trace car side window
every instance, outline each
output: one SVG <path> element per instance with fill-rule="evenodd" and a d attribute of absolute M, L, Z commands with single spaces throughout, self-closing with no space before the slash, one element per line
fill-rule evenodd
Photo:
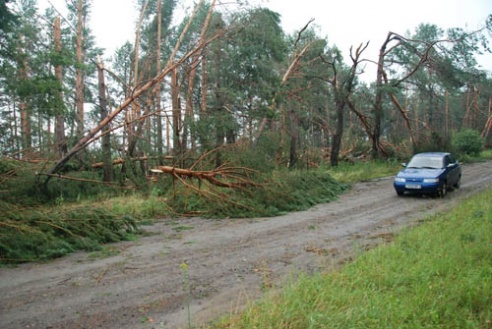
<path fill-rule="evenodd" d="M 447 166 L 451 164 L 455 164 L 456 162 L 454 158 L 452 156 L 448 155 L 445 158 L 445 166 Z"/>

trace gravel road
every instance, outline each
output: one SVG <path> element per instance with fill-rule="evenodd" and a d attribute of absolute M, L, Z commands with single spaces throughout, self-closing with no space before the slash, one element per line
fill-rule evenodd
<path fill-rule="evenodd" d="M 151 234 L 136 241 L 120 243 L 109 246 L 110 255 L 99 257 L 81 252 L 46 263 L 30 263 L 11 268 L 0 268 L 0 328 L 119 328 L 188 328 L 188 314 L 194 326 L 240 310 L 246 303 L 260 297 L 266 289 L 278 287 L 289 278 L 301 272 L 311 273 L 333 269 L 351 259 L 355 253 L 389 241 L 401 228 L 411 226 L 481 190 L 492 186 L 492 161 L 464 166 L 461 189 L 450 192 L 444 199 L 413 196 L 398 197 L 392 188 L 392 177 L 356 184 L 337 201 L 316 206 L 309 210 L 272 218 L 212 220 L 199 218 L 164 220 L 145 228 Z"/>

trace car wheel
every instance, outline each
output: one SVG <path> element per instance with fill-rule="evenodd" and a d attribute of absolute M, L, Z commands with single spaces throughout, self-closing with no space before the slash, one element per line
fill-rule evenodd
<path fill-rule="evenodd" d="M 397 195 L 399 196 L 403 196 L 404 195 L 404 191 L 396 191 Z"/>
<path fill-rule="evenodd" d="M 446 196 L 447 192 L 447 186 L 446 182 L 443 182 L 440 187 L 439 187 L 437 192 L 437 196 L 443 198 Z"/>
<path fill-rule="evenodd" d="M 454 188 L 459 189 L 460 187 L 461 181 L 460 183 L 461 178 L 459 179 L 458 180 L 454 185 Z"/>

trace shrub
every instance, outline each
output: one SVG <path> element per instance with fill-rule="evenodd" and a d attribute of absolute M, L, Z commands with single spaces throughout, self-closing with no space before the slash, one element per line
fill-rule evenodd
<path fill-rule="evenodd" d="M 479 155 L 482 149 L 483 141 L 482 137 L 480 135 L 477 131 L 471 129 L 467 129 L 459 132 L 454 135 L 452 141 L 453 146 L 457 154 L 466 155 Z"/>

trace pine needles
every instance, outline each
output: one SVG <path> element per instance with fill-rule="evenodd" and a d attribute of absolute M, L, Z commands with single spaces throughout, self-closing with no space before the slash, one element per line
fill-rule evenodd
<path fill-rule="evenodd" d="M 136 220 L 130 216 L 118 217 L 101 208 L 94 208 L 89 206 L 20 208 L 8 203 L 0 202 L 0 212 L 4 213 L 0 226 L 0 263 L 16 263 L 40 260 L 45 260 L 60 257 L 76 250 L 92 251 L 101 249 L 102 244 L 126 240 L 132 234 L 137 232 L 138 228 Z"/>

